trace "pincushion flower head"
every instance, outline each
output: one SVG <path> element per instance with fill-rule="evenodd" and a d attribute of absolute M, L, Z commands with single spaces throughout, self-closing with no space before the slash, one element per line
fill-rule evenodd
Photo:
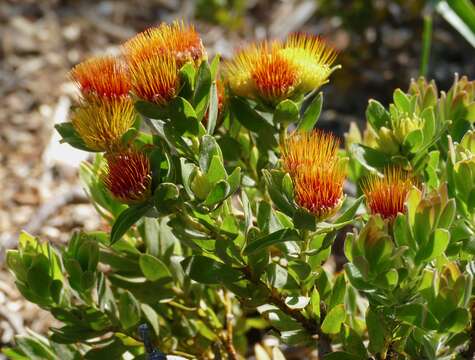
<path fill-rule="evenodd" d="M 298 205 L 306 209 L 321 220 L 327 218 L 335 213 L 341 205 L 343 198 L 343 184 L 345 177 L 345 161 L 338 156 L 339 141 L 331 134 L 319 131 L 311 132 L 294 132 L 286 139 L 282 149 L 282 157 L 284 168 L 290 175 L 294 184 L 295 200 Z"/>
<path fill-rule="evenodd" d="M 115 198 L 124 203 L 131 204 L 142 202 L 150 196 L 151 190 L 151 183 L 152 179 L 150 165 L 148 157 L 143 153 L 132 149 L 128 149 L 119 152 L 107 154 L 106 156 L 107 164 L 103 176 L 103 181 L 106 187 Z"/>
<path fill-rule="evenodd" d="M 366 197 L 366 204 L 372 214 L 378 214 L 385 219 L 394 219 L 398 213 L 405 213 L 405 201 L 407 196 L 413 185 L 413 183 L 407 173 L 397 167 L 386 168 L 383 177 L 375 175 L 371 175 L 363 180 L 362 187 L 364 193 Z"/>
<path fill-rule="evenodd" d="M 306 93 L 319 88 L 328 82 L 328 78 L 333 72 L 341 66 L 332 66 L 337 56 L 337 52 L 324 41 L 321 37 L 313 35 L 300 33 L 290 35 L 284 43 L 283 48 L 280 52 L 284 57 L 292 62 L 298 69 L 301 82 L 301 92 Z"/>
<path fill-rule="evenodd" d="M 253 99 L 260 99 L 269 104 L 275 104 L 285 99 L 298 97 L 308 92 L 318 88 L 326 82 L 329 76 L 334 69 L 330 67 L 336 57 L 336 53 L 318 38 L 305 35 L 296 35 L 291 37 L 285 42 L 276 41 L 270 42 L 265 41 L 258 44 L 253 44 L 237 52 L 233 60 L 227 63 L 225 69 L 225 76 L 232 91 L 237 95 Z"/>
<path fill-rule="evenodd" d="M 185 63 L 190 62 L 197 65 L 207 56 L 200 37 L 193 26 L 177 21 L 171 24 L 163 23 L 157 27 L 150 28 L 132 38 L 123 45 L 123 52 L 129 69 L 133 93 L 143 99 L 163 105 L 175 97 L 180 89 L 180 81 L 178 72 Z"/>
<path fill-rule="evenodd" d="M 120 146 L 121 137 L 134 125 L 135 117 L 133 104 L 128 95 L 130 88 L 129 78 L 125 67 L 119 60 L 112 57 L 98 57 L 87 60 L 73 68 L 70 75 L 80 89 L 82 95 L 78 105 L 73 112 L 71 121 L 73 126 L 86 145 L 91 149 L 97 151 L 109 151 Z"/>

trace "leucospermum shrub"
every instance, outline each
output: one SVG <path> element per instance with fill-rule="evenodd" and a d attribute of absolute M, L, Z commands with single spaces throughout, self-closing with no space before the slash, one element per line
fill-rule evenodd
<path fill-rule="evenodd" d="M 472 326 L 475 210 L 475 84 L 457 76 L 451 90 L 439 93 L 434 83 L 421 79 L 412 82 L 407 93 L 397 89 L 388 108 L 371 99 L 366 114 L 368 124 L 363 135 L 353 124 L 342 148 L 336 135 L 314 129 L 321 111 L 323 95 L 319 91 L 336 69 L 336 51 L 317 36 L 302 34 L 291 35 L 288 39 L 256 43 L 242 49 L 221 67 L 219 56 L 210 60 L 194 26 L 177 22 L 149 29 L 123 44 L 121 56 L 92 58 L 78 65 L 70 72 L 81 93 L 69 122 L 56 126 L 64 142 L 82 150 L 96 153 L 94 163 L 84 163 L 79 172 L 94 206 L 110 226 L 110 232 L 76 232 L 62 249 L 22 232 L 18 249 L 7 252 L 7 263 L 23 296 L 50 312 L 63 325 L 51 329 L 47 338 L 32 333 L 17 337 L 17 347 L 2 350 L 11 359 L 163 359 L 166 353 L 180 358 L 241 359 L 248 355 L 250 328 L 276 337 L 282 346 L 303 346 L 307 355 L 315 351 L 322 359 L 459 359 L 470 357 L 475 349 Z M 343 269 L 331 267 L 332 245 L 345 232 Z M 345 181 L 356 184 L 356 194 L 345 191 Z M 284 358 L 276 347 L 273 359 Z"/>

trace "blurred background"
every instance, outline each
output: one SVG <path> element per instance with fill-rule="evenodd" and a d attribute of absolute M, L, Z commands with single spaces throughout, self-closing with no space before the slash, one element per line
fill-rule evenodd
<path fill-rule="evenodd" d="M 319 125 L 331 129 L 342 136 L 353 120 L 363 129 L 365 119 L 364 112 L 369 98 L 375 98 L 387 106 L 394 88 L 407 89 L 411 78 L 418 78 L 422 69 L 424 16 L 432 21 L 432 41 L 427 76 L 436 80 L 440 89 L 449 89 L 455 73 L 475 79 L 475 38 L 469 29 L 475 27 L 475 17 L 467 19 L 468 11 L 459 11 L 465 23 L 457 23 L 447 3 L 464 3 L 473 7 L 472 1 L 375 0 L 134 0 L 100 1 L 72 0 L 0 0 L 0 346 L 12 344 L 14 334 L 25 332 L 29 328 L 43 333 L 55 322 L 48 315 L 21 298 L 3 264 L 4 249 L 14 247 L 20 229 L 57 243 L 65 242 L 74 228 L 93 230 L 104 227 L 82 191 L 77 168 L 86 155 L 66 145 L 61 145 L 53 130 L 54 123 L 67 121 L 69 112 L 76 96 L 74 87 L 66 75 L 72 66 L 92 55 L 119 52 L 119 45 L 136 33 L 161 22 L 180 18 L 195 22 L 210 55 L 220 52 L 225 59 L 232 56 L 233 50 L 249 41 L 271 37 L 284 37 L 291 32 L 300 31 L 321 34 L 340 51 L 338 62 L 344 67 L 332 76 L 330 85 L 325 87 L 324 110 Z"/>

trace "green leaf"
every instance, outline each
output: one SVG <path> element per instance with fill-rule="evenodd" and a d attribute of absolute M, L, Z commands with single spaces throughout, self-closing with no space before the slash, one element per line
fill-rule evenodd
<path fill-rule="evenodd" d="M 276 107 L 274 114 L 274 122 L 279 123 L 288 124 L 297 120 L 299 113 L 299 109 L 296 103 L 288 99 L 285 99 L 279 103 Z"/>
<path fill-rule="evenodd" d="M 172 276 L 166 265 L 159 259 L 151 255 L 147 254 L 142 254 L 139 259 L 139 264 L 142 271 L 146 278 L 151 281 L 155 281 L 161 278 L 168 277 Z"/>
<path fill-rule="evenodd" d="M 424 139 L 422 130 L 420 129 L 416 129 L 407 134 L 403 142 L 403 146 L 409 150 L 413 153 L 417 152 L 423 144 Z"/>
<path fill-rule="evenodd" d="M 214 83 L 211 85 L 210 94 L 210 100 L 207 121 L 207 132 L 210 136 L 211 135 L 213 134 L 215 129 L 217 120 L 219 113 L 219 101 L 216 82 L 212 82 Z"/>
<path fill-rule="evenodd" d="M 469 321 L 470 316 L 467 310 L 462 308 L 457 308 L 447 315 L 441 323 L 440 326 L 440 331 L 445 332 L 457 333 L 463 331 L 467 325 Z"/>
<path fill-rule="evenodd" d="M 140 305 L 141 309 L 145 316 L 148 321 L 152 327 L 154 331 L 156 336 L 158 336 L 160 327 L 159 322 L 159 317 L 156 311 L 150 306 L 147 304 L 143 303 Z"/>
<path fill-rule="evenodd" d="M 332 308 L 325 317 L 321 327 L 322 332 L 329 334 L 335 334 L 339 332 L 342 325 L 345 320 L 346 316 L 344 305 L 340 304 Z"/>
<path fill-rule="evenodd" d="M 130 291 L 124 291 L 120 296 L 118 308 L 119 308 L 119 316 L 121 324 L 123 328 L 128 329 L 135 325 L 139 322 L 140 318 L 140 307 L 138 302 Z"/>
<path fill-rule="evenodd" d="M 420 328 L 431 329 L 436 329 L 438 326 L 437 321 L 432 313 L 430 313 L 424 305 L 420 304 L 407 304 L 403 305 L 396 309 L 396 315 L 400 320 L 412 325 L 416 326 Z"/>
<path fill-rule="evenodd" d="M 209 183 L 214 184 L 221 180 L 225 180 L 227 178 L 227 174 L 222 161 L 220 157 L 218 155 L 214 155 L 211 161 L 210 165 L 206 174 L 206 177 L 209 182 Z"/>
<path fill-rule="evenodd" d="M 207 206 L 211 206 L 219 203 L 226 199 L 229 196 L 230 192 L 230 187 L 227 181 L 223 180 L 217 182 L 207 196 L 203 204 Z"/>
<path fill-rule="evenodd" d="M 118 241 L 130 228 L 133 225 L 147 213 L 153 206 L 152 204 L 148 203 L 132 206 L 122 211 L 114 223 L 111 230 L 110 241 L 110 245 L 112 245 Z"/>
<path fill-rule="evenodd" d="M 268 235 L 254 240 L 247 245 L 244 250 L 244 254 L 247 255 L 257 252 L 270 246 L 279 243 L 290 241 L 297 241 L 301 240 L 297 231 L 293 229 L 282 229 Z"/>
<path fill-rule="evenodd" d="M 438 257 L 443 254 L 447 247 L 449 243 L 450 239 L 450 234 L 448 230 L 438 228 L 440 229 L 436 229 L 425 246 L 419 251 L 416 257 L 416 262 L 420 263 L 423 261 L 428 262 Z"/>
<path fill-rule="evenodd" d="M 374 353 L 379 353 L 383 350 L 385 342 L 385 338 L 386 330 L 385 325 L 381 318 L 381 317 L 378 313 L 374 312 L 371 307 L 367 309 L 366 318 L 366 323 L 368 331 L 369 339 L 370 343 L 369 346 L 370 351 Z"/>
<path fill-rule="evenodd" d="M 166 182 L 160 184 L 155 191 L 153 198 L 155 206 L 157 210 L 163 213 L 168 213 L 174 210 L 177 202 L 179 198 L 179 190 L 177 186 L 173 183 Z"/>
<path fill-rule="evenodd" d="M 181 263 L 183 268 L 187 275 L 191 277 L 191 279 L 203 284 L 218 284 L 222 282 L 224 283 L 237 281 L 243 277 L 239 270 L 235 269 L 230 266 L 212 259 L 208 257 L 199 255 L 195 255 L 185 259 Z"/>
<path fill-rule="evenodd" d="M 181 97 L 176 97 L 166 106 L 169 111 L 170 122 L 173 128 L 177 130 L 179 134 L 184 134 L 182 133 L 188 132 L 193 135 L 199 135 L 199 124 L 197 115 L 191 104 L 185 99 Z"/>
<path fill-rule="evenodd" d="M 392 162 L 388 155 L 361 144 L 351 144 L 350 151 L 354 157 L 363 167 L 372 172 L 379 172 L 378 169 L 382 169 Z"/>
<path fill-rule="evenodd" d="M 243 126 L 252 131 L 258 133 L 265 133 L 270 131 L 272 135 L 276 130 L 268 123 L 264 117 L 258 113 L 255 109 L 251 108 L 248 102 L 244 99 L 237 97 L 231 97 L 230 101 L 230 105 L 232 113 Z"/>
<path fill-rule="evenodd" d="M 450 199 L 445 206 L 439 218 L 438 227 L 441 228 L 445 229 L 449 228 L 453 221 L 455 217 L 456 210 L 456 206 L 455 199 Z"/>
<path fill-rule="evenodd" d="M 165 108 L 154 103 L 146 101 L 140 100 L 136 102 L 135 102 L 134 106 L 136 111 L 145 117 L 151 119 L 157 119 L 163 120 L 167 118 L 167 112 Z"/>
<path fill-rule="evenodd" d="M 396 89 L 393 95 L 393 99 L 394 103 L 400 111 L 407 113 L 412 113 L 411 108 L 411 104 L 410 100 L 406 94 L 400 89 Z"/>
<path fill-rule="evenodd" d="M 305 111 L 299 124 L 297 128 L 299 131 L 303 131 L 307 132 L 312 130 L 317 122 L 320 116 L 322 108 L 323 100 L 323 94 L 321 91 L 312 101 L 308 107 Z"/>
<path fill-rule="evenodd" d="M 289 296 L 285 298 L 285 304 L 291 309 L 302 309 L 306 307 L 310 301 L 310 298 L 309 298 L 305 296 Z"/>
<path fill-rule="evenodd" d="M 320 314 L 321 312 L 320 307 L 321 309 L 320 302 L 320 295 L 316 287 L 313 288 L 310 301 L 312 314 L 313 314 L 319 319 L 321 315 Z"/>
<path fill-rule="evenodd" d="M 363 201 L 365 196 L 361 196 L 355 200 L 354 201 L 333 223 L 337 224 L 338 223 L 343 223 L 345 222 L 353 219 L 356 213 L 356 212 Z M 348 196 L 345 201 L 346 202 L 350 201 L 349 200 Z"/>
<path fill-rule="evenodd" d="M 439 1 L 436 8 L 440 15 L 458 31 L 474 48 L 475 46 L 475 7 L 470 0 L 448 0 L 446 1 Z"/>
<path fill-rule="evenodd" d="M 41 297 L 46 298 L 50 295 L 50 285 L 52 281 L 49 273 L 50 271 L 50 266 L 48 258 L 42 254 L 38 254 L 38 255 L 34 257 L 32 264 L 27 273 L 28 286 L 34 293 Z"/>
<path fill-rule="evenodd" d="M 84 142 L 76 131 L 71 122 L 65 122 L 54 125 L 55 128 L 62 137 L 61 142 L 63 143 L 67 143 L 73 147 L 84 151 L 91 152 L 95 152 L 98 150 L 93 150 L 88 147 Z"/>
<path fill-rule="evenodd" d="M 200 168 L 203 172 L 207 173 L 211 163 L 214 156 L 219 156 L 220 159 L 222 159 L 222 153 L 220 148 L 214 137 L 210 135 L 204 135 L 201 139 L 200 147 L 200 151 L 199 162 Z"/>
<path fill-rule="evenodd" d="M 374 130 L 379 130 L 383 126 L 389 123 L 390 119 L 389 113 L 384 107 L 384 106 L 374 99 L 370 99 L 366 111 L 366 118 Z"/>
<path fill-rule="evenodd" d="M 208 106 L 208 102 L 210 94 L 210 89 L 212 82 L 210 67 L 207 61 L 202 61 L 198 70 L 196 83 L 195 90 L 193 96 L 193 104 L 196 112 L 197 118 L 200 122 L 204 116 L 206 112 Z"/>
<path fill-rule="evenodd" d="M 180 96 L 188 99 L 192 97 L 193 93 L 193 89 L 195 86 L 196 69 L 194 64 L 190 62 L 186 62 L 180 69 L 178 74 L 180 78 L 180 81 L 182 88 L 180 92 Z"/>
<path fill-rule="evenodd" d="M 296 211 L 294 213 L 292 219 L 294 226 L 298 229 L 314 231 L 316 230 L 317 217 L 304 208 L 300 207 L 298 207 Z"/>

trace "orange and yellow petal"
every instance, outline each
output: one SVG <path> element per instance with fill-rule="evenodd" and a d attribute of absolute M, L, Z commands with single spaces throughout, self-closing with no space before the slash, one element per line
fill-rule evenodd
<path fill-rule="evenodd" d="M 200 37 L 193 25 L 188 25 L 181 21 L 176 21 L 171 24 L 163 23 L 156 27 L 149 28 L 143 32 L 138 34 L 123 45 L 124 54 L 128 63 L 134 66 L 138 66 L 144 61 L 146 61 L 155 56 L 164 53 L 170 53 L 174 58 L 177 65 L 178 69 L 187 62 L 193 62 L 197 64 L 206 58 L 206 52 L 204 48 Z"/>
<path fill-rule="evenodd" d="M 302 33 L 298 33 L 289 36 L 284 43 L 280 52 L 283 57 L 294 64 L 298 69 L 301 82 L 301 92 L 306 93 L 315 90 L 327 83 L 330 75 L 337 67 L 331 67 L 336 59 L 337 53 L 332 47 L 328 46 L 324 40 L 318 36 Z"/>
<path fill-rule="evenodd" d="M 387 168 L 384 172 L 384 176 L 380 177 L 376 175 L 372 175 L 364 179 L 362 184 L 362 188 L 366 198 L 366 203 L 369 209 L 372 214 L 378 214 L 385 219 L 394 219 L 398 213 L 405 213 L 405 201 L 409 192 L 412 188 L 413 184 L 408 174 L 399 168 L 394 167 L 392 168 Z"/>
<path fill-rule="evenodd" d="M 150 165 L 148 157 L 143 153 L 131 150 L 106 155 L 107 165 L 103 177 L 103 182 L 112 195 L 117 199 L 122 202 L 129 204 L 137 203 L 145 200 L 149 197 L 151 192 L 150 188 L 152 179 Z"/>
<path fill-rule="evenodd" d="M 87 60 L 77 65 L 71 70 L 70 75 L 81 91 L 84 96 L 94 95 L 99 97 L 110 98 L 114 97 L 127 96 L 130 90 L 130 82 L 125 65 L 118 59 L 109 56 L 103 57 L 95 57 Z"/>
<path fill-rule="evenodd" d="M 139 64 L 135 66 L 131 65 L 129 69 L 132 87 L 132 92 L 138 97 L 142 99 L 162 105 L 166 104 L 178 94 L 180 87 L 180 81 L 178 73 L 176 61 L 169 53 L 162 53 L 143 61 Z"/>
<path fill-rule="evenodd" d="M 121 137 L 132 127 L 135 121 L 135 114 L 132 100 L 127 97 L 122 97 L 106 99 L 99 97 L 93 97 L 89 96 L 81 101 L 79 105 L 74 111 L 71 119 L 73 126 L 79 135 L 90 149 L 97 151 L 110 151 L 120 146 Z"/>

